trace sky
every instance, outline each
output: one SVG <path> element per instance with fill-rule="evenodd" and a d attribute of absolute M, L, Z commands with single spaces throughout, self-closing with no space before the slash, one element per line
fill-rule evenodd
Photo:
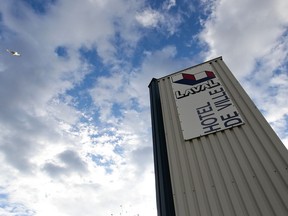
<path fill-rule="evenodd" d="M 148 86 L 153 77 L 159 78 L 210 59 L 221 56 L 283 142 L 288 148 L 288 71 L 288 0 L 282 0 L 228 0 L 162 0 L 157 1 L 139 0 L 0 0 L 0 163 L 0 216 L 113 216 L 117 215 L 136 216 L 156 216 L 156 203 L 149 94 Z M 10 55 L 5 49 L 19 51 L 20 57 Z"/>

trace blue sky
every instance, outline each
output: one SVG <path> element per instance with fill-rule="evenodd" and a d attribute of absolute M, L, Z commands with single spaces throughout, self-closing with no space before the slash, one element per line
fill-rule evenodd
<path fill-rule="evenodd" d="M 221 56 L 287 147 L 288 143 L 288 102 L 287 98 L 288 90 L 288 36 L 287 32 L 288 18 L 288 2 L 284 0 L 267 1 L 207 0 L 190 1 L 184 0 L 145 1 L 109 0 L 1 0 L 0 9 L 0 161 L 0 215 L 37 216 L 55 215 L 59 216 L 94 215 L 101 216 L 114 215 L 156 215 L 156 202 L 154 184 L 154 176 L 148 84 L 153 77 L 158 78 L 213 58 Z M 10 56 L 6 49 L 16 50 L 22 53 L 20 57 Z"/>

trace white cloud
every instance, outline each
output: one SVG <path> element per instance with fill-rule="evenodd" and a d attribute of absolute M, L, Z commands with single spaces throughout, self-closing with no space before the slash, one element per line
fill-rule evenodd
<path fill-rule="evenodd" d="M 25 35 L 28 41 L 33 43 L 40 48 L 46 47 L 54 50 L 56 46 L 63 45 L 78 49 L 79 47 L 84 46 L 89 48 L 96 47 L 98 54 L 102 57 L 104 61 L 113 61 L 116 50 L 111 42 L 117 31 L 124 40 L 128 40 L 130 45 L 135 44 L 140 37 L 134 27 L 136 23 L 134 19 L 137 10 L 143 4 L 139 1 L 127 4 L 122 0 L 116 2 L 107 0 L 104 4 L 103 1 L 73 1 L 73 3 L 66 1 L 56 1 L 55 6 L 51 7 L 45 15 L 41 15 L 33 13 L 22 4 L 18 3 L 17 6 L 22 19 L 17 16 L 12 16 L 13 14 L 7 12 L 12 11 L 15 6 L 10 4 L 5 1 L 2 6 L 6 22 L 9 27 L 18 34 Z"/>
<path fill-rule="evenodd" d="M 146 10 L 136 16 L 136 20 L 142 25 L 145 27 L 156 27 L 158 24 L 163 18 L 163 17 L 159 12 L 149 9 Z"/>
<path fill-rule="evenodd" d="M 6 173 L 0 177 L 0 194 L 8 194 L 0 198 L 0 206 L 2 202 L 6 206 L 0 209 L 0 214 L 10 215 L 21 214 L 50 215 L 64 216 L 83 215 L 94 215 L 97 209 L 97 216 L 118 214 L 125 209 L 135 214 L 156 216 L 153 166 L 152 162 L 149 93 L 148 85 L 152 77 L 157 78 L 192 65 L 191 59 L 178 59 L 176 46 L 168 45 L 156 51 L 147 50 L 143 55 L 143 59 L 138 68 L 133 68 L 127 63 L 120 61 L 117 56 L 120 48 L 123 55 L 129 55 L 142 36 L 142 27 L 154 29 L 165 33 L 174 34 L 182 21 L 181 15 L 170 13 L 175 6 L 175 1 L 167 1 L 160 11 L 145 8 L 142 1 L 128 2 L 124 0 L 56 1 L 54 5 L 49 6 L 44 14 L 36 13 L 23 2 L 4 0 L 0 3 L 1 23 L 4 27 L 0 37 L 1 42 L 0 46 L 1 50 L 8 48 L 19 50 L 23 55 L 19 58 L 11 58 L 7 55 L 1 55 L 0 70 L 0 133 L 0 173 Z M 95 70 L 88 94 L 92 99 L 93 106 L 78 111 L 76 98 L 67 95 L 67 91 L 75 87 L 81 89 L 82 81 Z M 283 64 L 282 54 L 287 50 L 284 35 L 281 42 L 277 41 L 264 52 L 268 58 L 272 46 L 274 58 L 269 64 L 272 68 Z M 91 66 L 80 53 L 78 49 L 95 50 L 101 61 L 110 71 L 101 77 L 98 66 Z M 274 76 L 269 87 L 278 86 L 276 94 L 280 96 L 275 103 L 285 105 L 286 85 L 282 80 L 287 78 L 283 72 Z M 206 25 L 207 36 L 202 35 L 209 42 L 209 35 L 216 35 L 219 25 L 212 26 L 213 18 Z M 284 108 L 279 116 L 270 117 L 280 132 L 286 123 L 282 119 Z M 64 57 L 58 54 L 59 47 L 65 50 Z M 209 44 L 215 44 L 215 48 L 211 47 L 216 53 L 218 41 Z M 260 44 L 270 43 L 272 36 Z M 279 12 L 279 18 L 284 19 L 286 15 Z M 266 77 L 270 78 L 269 70 L 265 70 Z M 272 106 L 267 106 L 265 110 L 273 110 Z M 81 91 L 79 98 L 83 100 Z"/>
<path fill-rule="evenodd" d="M 100 136 L 93 138 L 93 142 L 98 144 L 90 148 L 89 152 L 102 155 L 102 162 L 113 160 L 115 162 L 109 167 L 114 170 L 112 176 L 118 181 L 122 182 L 124 189 L 126 180 L 133 181 L 133 179 L 139 180 L 135 187 L 147 192 L 147 195 L 143 197 L 143 194 L 134 200 L 133 206 L 137 206 L 137 209 L 141 209 L 140 203 L 146 202 L 151 203 L 148 199 L 153 190 L 148 186 L 154 184 L 154 177 L 152 172 L 152 138 L 150 133 L 151 129 L 149 101 L 149 92 L 148 85 L 153 77 L 159 78 L 170 72 L 173 72 L 191 65 L 191 60 L 176 60 L 177 51 L 174 46 L 168 46 L 156 52 L 146 51 L 143 62 L 138 69 L 122 70 L 117 67 L 117 72 L 100 77 L 96 80 L 95 85 L 90 91 L 91 96 L 95 104 L 99 108 L 100 118 L 99 120 L 106 124 L 104 133 Z M 116 116 L 112 109 L 115 104 L 121 106 Z M 146 215 L 155 214 L 156 208 L 152 209 L 147 208 Z M 115 148 L 121 151 L 121 156 L 115 153 Z M 153 176 L 153 178 L 148 178 L 148 176 Z M 122 174 L 125 173 L 125 178 Z"/>
<path fill-rule="evenodd" d="M 168 10 L 175 6 L 176 6 L 176 0 L 166 0 L 168 1 L 164 2 L 164 6 L 163 4 L 164 8 L 166 8 Z"/>
<path fill-rule="evenodd" d="M 147 106 L 149 101 L 149 93 L 147 85 L 149 84 L 152 78 L 159 78 L 164 76 L 170 73 L 172 73 L 189 66 L 194 63 L 189 59 L 176 59 L 177 51 L 175 46 L 167 46 L 154 52 L 145 51 L 145 58 L 142 63 L 141 68 L 135 70 L 131 75 L 130 88 L 132 88 L 128 91 L 133 93 L 134 97 L 137 96 L 140 106 Z M 141 80 L 140 86 L 139 84 L 139 80 Z"/>
<path fill-rule="evenodd" d="M 124 1 L 56 1 L 54 6 L 50 6 L 44 14 L 35 13 L 25 4 L 18 2 L 16 8 L 13 1 L 2 1 L 0 7 L 5 31 L 1 32 L 1 51 L 7 47 L 19 50 L 22 54 L 21 58 L 13 59 L 1 54 L 0 91 L 1 104 L 0 113 L 0 157 L 1 165 L 0 172 L 5 174 L 0 180 L 6 194 L 5 209 L 1 208 L 1 214 L 10 215 L 9 211 L 26 212 L 29 216 L 29 211 L 41 216 L 50 215 L 95 215 L 95 207 L 98 216 L 116 214 L 121 204 L 138 214 L 155 215 L 154 183 L 152 153 L 147 146 L 151 145 L 149 118 L 142 119 L 141 125 L 146 126 L 144 130 L 138 127 L 139 113 L 128 110 L 134 105 L 132 101 L 126 100 L 126 77 L 118 73 L 112 74 L 113 86 L 105 93 L 106 83 L 112 80 L 99 79 L 98 94 L 100 90 L 103 101 L 95 96 L 94 101 L 103 114 L 103 123 L 94 121 L 91 113 L 84 113 L 76 109 L 74 98 L 66 95 L 66 91 L 80 85 L 85 76 L 91 72 L 92 67 L 80 57 L 79 49 L 96 50 L 104 64 L 118 66 L 117 51 L 115 35 L 119 36 L 126 47 L 134 47 L 141 36 L 138 31 L 139 26 L 135 18 L 143 3 L 137 1 L 128 4 Z M 110 108 L 116 101 L 125 111 L 123 119 L 115 116 L 115 121 L 109 120 Z M 65 48 L 65 59 L 55 52 L 60 47 Z M 102 156 L 101 163 L 93 160 L 92 154 Z M 120 92 L 111 98 L 111 93 Z M 136 159 L 135 154 L 141 159 L 142 163 Z M 142 202 L 146 203 L 150 208 L 143 206 Z M 146 187 L 144 192 L 140 186 Z"/>
<path fill-rule="evenodd" d="M 288 18 L 287 14 L 288 6 L 288 1 L 279 0 L 275 1 L 253 1 L 253 3 L 249 1 L 214 1 L 211 3 L 204 2 L 210 12 L 208 20 L 203 20 L 203 30 L 199 36 L 208 48 L 204 55 L 208 59 L 222 55 L 225 61 L 256 103 L 259 108 L 264 112 L 266 118 L 274 127 L 283 140 L 287 140 L 288 135 L 286 127 L 287 123 L 286 117 L 288 104 L 286 98 L 288 88 L 288 84 L 283 80 L 287 79 L 287 50 L 287 32 Z M 287 141 L 286 145 L 288 149 Z"/>
<path fill-rule="evenodd" d="M 286 13 L 288 6 L 287 2 L 282 0 L 277 1 L 253 1 L 252 5 L 250 1 L 215 1 L 214 4 L 212 13 L 209 20 L 204 23 L 204 31 L 200 34 L 200 38 L 208 44 L 209 50 L 207 54 L 207 59 L 216 57 L 222 54 L 225 58 L 225 61 L 232 66 L 233 71 L 240 77 L 250 74 L 255 65 L 255 60 L 271 53 L 278 42 L 277 42 L 285 31 L 288 20 Z"/>
<path fill-rule="evenodd" d="M 148 8 L 141 12 L 138 12 L 135 17 L 135 18 L 139 24 L 140 23 L 143 27 L 148 28 L 155 28 L 159 30 L 160 32 L 167 33 L 168 31 L 168 36 L 176 33 L 179 25 L 181 24 L 182 20 L 182 18 L 180 14 L 175 14 L 169 13 L 168 9 L 164 6 L 164 10 L 154 10 L 150 8 Z"/>

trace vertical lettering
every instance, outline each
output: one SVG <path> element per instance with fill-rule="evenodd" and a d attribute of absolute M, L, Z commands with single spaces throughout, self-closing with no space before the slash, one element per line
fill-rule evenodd
<path fill-rule="evenodd" d="M 235 111 L 234 110 L 233 114 L 228 114 L 224 117 L 223 115 L 220 117 L 223 122 L 224 120 L 224 125 L 225 127 L 229 127 L 242 123 L 242 121 L 240 117 L 239 119 L 239 114 Z"/>

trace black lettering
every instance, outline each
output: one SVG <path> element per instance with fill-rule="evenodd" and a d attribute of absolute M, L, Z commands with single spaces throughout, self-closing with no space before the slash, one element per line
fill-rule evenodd
<path fill-rule="evenodd" d="M 179 99 L 185 97 L 185 95 L 183 93 L 182 95 L 180 91 L 176 91 L 175 94 L 176 98 Z"/>
<path fill-rule="evenodd" d="M 213 116 L 214 115 L 213 111 L 212 113 L 205 115 L 198 115 L 201 122 L 204 118 L 210 117 L 208 116 Z"/>
<path fill-rule="evenodd" d="M 223 92 L 218 93 L 221 95 L 211 98 L 214 99 L 221 97 L 226 96 L 226 92 L 223 91 Z"/>
<path fill-rule="evenodd" d="M 193 90 L 194 94 L 199 92 L 203 89 L 202 88 L 201 89 L 202 85 L 197 85 L 199 86 L 195 86 L 191 88 Z"/>
<path fill-rule="evenodd" d="M 228 96 L 225 96 L 225 98 L 223 100 L 217 101 L 214 103 L 217 108 L 218 108 L 220 107 L 221 108 L 216 110 L 219 111 L 228 107 L 231 105 L 232 105 L 232 104 Z"/>
<path fill-rule="evenodd" d="M 213 117 L 215 118 L 208 118 L 202 121 L 201 124 L 202 125 L 206 126 L 209 125 L 213 124 L 217 122 L 217 118 Z"/>
<path fill-rule="evenodd" d="M 194 94 L 195 93 L 193 89 L 189 89 L 185 90 L 185 97 L 191 95 L 189 94 Z"/>
<path fill-rule="evenodd" d="M 219 130 L 220 129 L 222 128 L 216 126 L 220 125 L 217 123 L 212 125 L 210 125 L 202 128 L 207 131 L 204 131 L 204 133 L 207 133 Z M 207 129 L 209 130 L 206 130 Z"/>
<path fill-rule="evenodd" d="M 192 88 L 188 89 L 185 90 L 184 94 L 179 91 L 177 91 L 176 90 L 175 95 L 177 99 L 182 99 L 180 98 L 186 97 L 190 95 L 198 93 L 202 91 L 206 91 L 204 90 L 209 89 L 216 87 L 220 85 L 220 83 L 218 82 L 215 83 L 213 80 L 210 80 L 205 83 L 197 85 L 198 86 L 193 86 Z"/>
<path fill-rule="evenodd" d="M 231 114 L 227 114 L 225 117 L 223 116 L 220 117 L 223 122 L 224 120 L 224 125 L 225 127 L 229 127 L 242 123 L 242 121 L 239 117 L 239 114 L 235 111 L 234 110 L 233 115 Z"/>
<path fill-rule="evenodd" d="M 204 131 L 204 133 L 208 133 L 222 129 L 219 127 L 219 123 L 217 123 L 218 119 L 215 116 L 215 112 L 214 114 L 213 109 L 210 103 L 211 102 L 207 102 L 207 104 L 201 107 L 197 108 L 197 113 L 199 118 L 201 122 L 202 127 Z"/>
<path fill-rule="evenodd" d="M 197 108 L 197 113 L 200 114 L 206 113 L 212 111 L 212 108 L 210 103 L 208 102 L 207 101 L 207 105 Z"/>
<path fill-rule="evenodd" d="M 216 89 L 213 91 L 209 91 L 209 94 L 212 95 L 225 91 L 224 90 L 221 86 L 217 92 L 217 89 Z"/>
<path fill-rule="evenodd" d="M 217 82 L 215 84 L 214 80 L 210 80 L 208 81 L 209 87 L 210 88 L 214 88 L 221 85 L 219 84 L 221 83 Z"/>
<path fill-rule="evenodd" d="M 201 91 L 203 91 L 207 89 L 207 88 L 211 88 L 210 87 L 209 83 L 205 83 L 201 85 Z"/>

